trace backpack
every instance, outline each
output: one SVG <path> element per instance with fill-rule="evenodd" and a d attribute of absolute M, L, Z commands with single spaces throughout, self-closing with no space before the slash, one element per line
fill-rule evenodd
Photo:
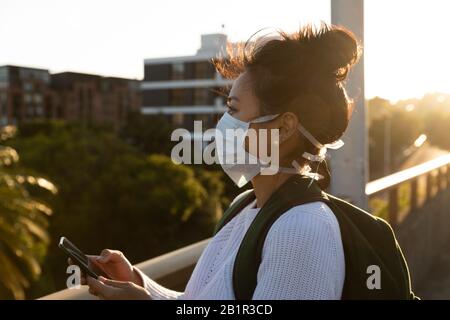
<path fill-rule="evenodd" d="M 270 228 L 281 215 L 293 207 L 310 202 L 321 201 L 327 204 L 336 216 L 340 228 L 345 258 L 345 279 L 341 298 L 345 300 L 356 299 L 418 299 L 412 291 L 409 271 L 405 259 L 391 227 L 385 220 L 374 216 L 360 208 L 322 191 L 316 182 L 305 176 L 296 175 L 291 177 L 273 193 L 260 210 L 249 227 L 241 243 L 234 262 L 233 271 L 233 288 L 236 300 L 251 300 L 257 284 L 257 273 L 259 268 L 264 242 Z M 237 197 L 230 207 L 225 211 L 215 230 L 214 235 L 244 208 L 256 198 L 253 190 L 247 190 Z M 379 267 L 381 288 L 378 289 L 368 285 L 368 279 L 371 275 L 368 268 L 375 265 Z"/>

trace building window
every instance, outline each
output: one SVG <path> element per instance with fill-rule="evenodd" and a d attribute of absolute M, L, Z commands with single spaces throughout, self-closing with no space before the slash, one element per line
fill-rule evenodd
<path fill-rule="evenodd" d="M 110 89 L 110 84 L 106 81 L 102 81 L 101 84 L 101 90 L 104 92 L 109 92 L 111 88 Z"/>
<path fill-rule="evenodd" d="M 215 72 L 213 65 L 208 61 L 200 61 L 202 62 L 197 62 L 195 65 L 195 78 L 198 79 L 210 79 L 214 78 Z"/>
<path fill-rule="evenodd" d="M 31 103 L 32 99 L 32 98 L 31 94 L 25 94 L 24 97 L 24 102 L 27 104 Z"/>
<path fill-rule="evenodd" d="M 161 106 L 170 105 L 171 90 L 169 89 L 158 89 L 156 90 L 144 90 L 142 94 L 142 102 L 144 106 Z"/>
<path fill-rule="evenodd" d="M 34 97 L 34 102 L 37 104 L 43 103 L 42 102 L 43 99 L 41 94 L 35 94 Z"/>
<path fill-rule="evenodd" d="M 181 113 L 176 113 L 178 114 L 173 114 L 172 120 L 175 125 L 177 126 L 181 126 L 183 125 L 184 115 Z"/>
<path fill-rule="evenodd" d="M 171 105 L 181 105 L 185 104 L 185 91 L 182 89 L 173 89 L 171 92 Z"/>
<path fill-rule="evenodd" d="M 194 117 L 194 121 L 198 121 L 207 122 L 209 119 L 209 115 L 207 114 L 196 114 Z"/>
<path fill-rule="evenodd" d="M 29 82 L 25 82 L 23 85 L 23 89 L 28 92 L 33 91 L 33 83 Z"/>
<path fill-rule="evenodd" d="M 16 94 L 14 94 L 12 99 L 13 117 L 17 120 L 21 120 L 22 118 L 22 112 L 21 108 L 22 100 L 20 95 Z"/>
<path fill-rule="evenodd" d="M 172 72 L 171 79 L 174 80 L 180 80 L 184 79 L 184 70 L 185 72 L 184 63 L 182 62 L 177 62 L 172 64 Z"/>
<path fill-rule="evenodd" d="M 34 111 L 34 106 L 31 104 L 26 104 L 26 114 L 28 118 L 32 118 L 34 115 L 35 109 Z"/>
<path fill-rule="evenodd" d="M 9 71 L 8 67 L 0 67 L 0 83 L 8 83 L 9 77 Z"/>
<path fill-rule="evenodd" d="M 162 64 L 146 64 L 144 68 L 144 81 L 162 81 L 171 80 L 171 76 L 172 64 L 166 63 Z"/>
<path fill-rule="evenodd" d="M 194 93 L 194 104 L 197 105 L 208 105 L 209 103 L 209 98 L 210 94 L 209 89 L 205 88 L 195 88 Z"/>
<path fill-rule="evenodd" d="M 41 117 L 43 116 L 43 107 L 41 105 L 37 105 L 35 109 L 35 112 L 36 116 Z"/>

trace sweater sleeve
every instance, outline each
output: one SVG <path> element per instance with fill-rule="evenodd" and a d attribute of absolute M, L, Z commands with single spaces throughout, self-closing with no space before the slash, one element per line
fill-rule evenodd
<path fill-rule="evenodd" d="M 263 248 L 262 259 L 257 276 L 257 286 L 254 292 L 253 299 L 261 299 L 330 300 L 340 299 L 345 276 L 345 263 L 342 242 L 338 223 L 332 211 L 324 204 L 320 202 L 315 202 L 294 207 L 281 216 L 272 226 L 267 235 Z"/>
<path fill-rule="evenodd" d="M 140 277 L 142 281 L 144 288 L 149 292 L 150 296 L 153 300 L 179 300 L 186 299 L 186 296 L 184 292 L 179 292 L 166 288 L 150 278 L 140 270 L 134 266 L 134 269 Z M 237 201 L 246 194 L 245 190 L 244 192 L 235 197 L 231 203 L 230 206 Z"/>
<path fill-rule="evenodd" d="M 150 278 L 146 275 L 140 270 L 134 266 L 134 269 L 138 274 L 142 280 L 143 286 L 149 293 L 152 300 L 179 300 L 183 299 L 184 292 L 179 292 L 166 288 Z"/>

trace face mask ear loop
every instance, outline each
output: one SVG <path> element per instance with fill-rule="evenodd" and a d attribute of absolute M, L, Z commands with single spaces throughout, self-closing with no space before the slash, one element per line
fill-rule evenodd
<path fill-rule="evenodd" d="M 314 174 L 311 178 L 311 180 L 308 186 L 309 189 L 315 179 L 314 177 L 318 177 L 318 173 L 319 167 L 322 161 L 318 162 L 315 173 Z"/>
<path fill-rule="evenodd" d="M 279 114 L 275 114 L 273 115 L 268 115 L 262 116 L 248 122 L 250 124 L 256 124 L 261 123 L 268 122 L 273 120 L 279 116 Z"/>
<path fill-rule="evenodd" d="M 325 166 L 328 173 L 330 172 L 328 166 L 327 162 L 325 160 Z"/>

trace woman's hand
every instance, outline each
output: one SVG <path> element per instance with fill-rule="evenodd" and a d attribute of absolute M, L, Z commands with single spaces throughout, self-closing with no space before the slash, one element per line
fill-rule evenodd
<path fill-rule="evenodd" d="M 94 295 L 101 299 L 112 300 L 150 300 L 150 294 L 142 287 L 132 282 L 109 280 L 99 276 L 98 280 L 91 277 L 87 277 L 87 283 L 89 286 L 89 292 Z"/>
<path fill-rule="evenodd" d="M 99 256 L 89 256 L 90 262 L 102 270 L 107 274 L 110 279 L 114 280 L 123 281 L 127 281 L 132 282 L 139 285 L 142 285 L 141 281 L 135 272 L 132 265 L 124 255 L 121 251 L 114 250 L 104 249 Z"/>
<path fill-rule="evenodd" d="M 122 252 L 116 250 L 104 249 L 99 256 L 94 256 L 92 255 L 88 256 L 89 260 L 89 267 L 93 269 L 94 272 L 99 269 L 105 273 L 110 280 L 115 280 L 125 282 L 131 282 L 140 286 L 143 286 L 141 278 L 134 269 L 132 265 L 123 254 Z M 86 275 L 83 274 L 81 281 L 82 284 L 87 284 Z M 73 262 L 69 257 L 69 264 L 73 264 Z"/>

